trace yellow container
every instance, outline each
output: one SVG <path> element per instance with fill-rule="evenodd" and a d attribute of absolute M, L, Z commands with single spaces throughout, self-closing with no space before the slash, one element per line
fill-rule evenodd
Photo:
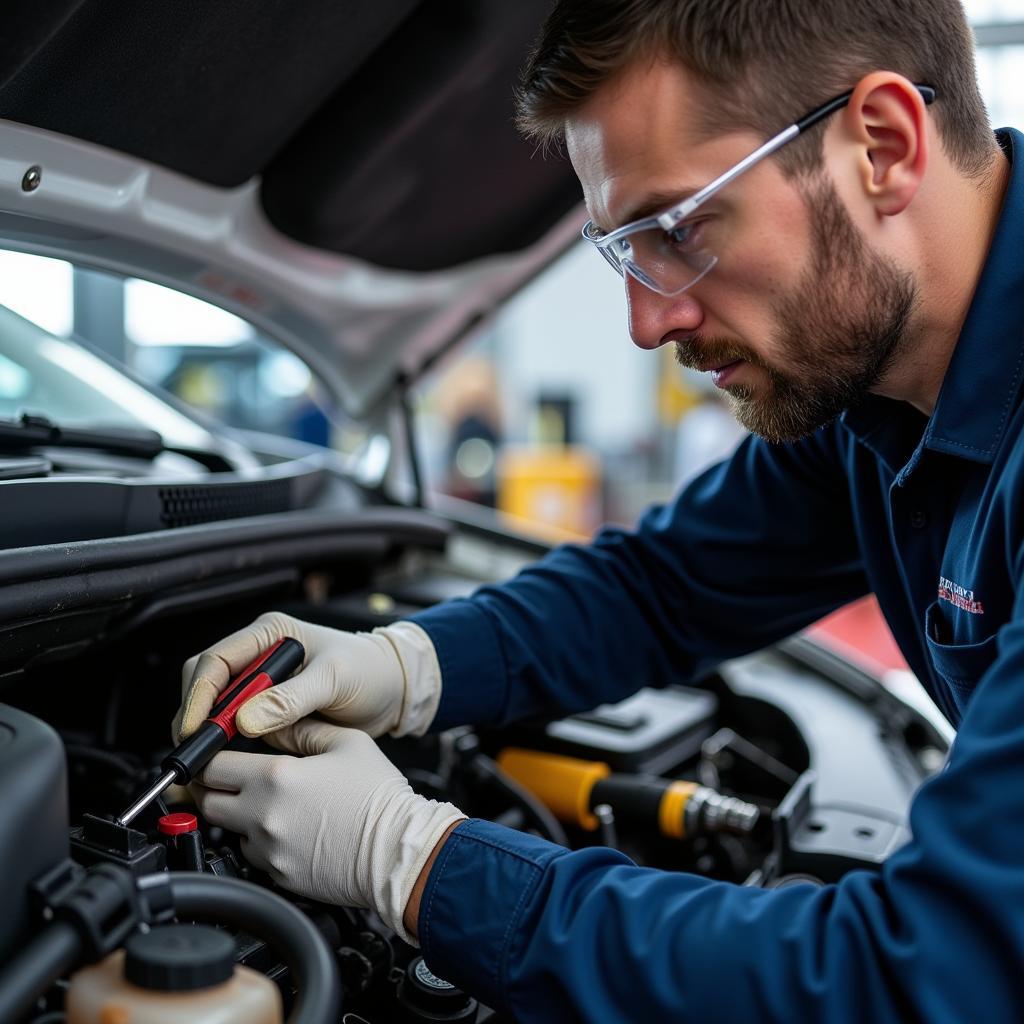
<path fill-rule="evenodd" d="M 547 446 L 516 447 L 508 446 L 502 449 L 498 464 L 498 484 L 497 503 L 499 511 L 529 523 L 532 530 L 556 541 L 589 538 L 600 523 L 601 464 L 597 454 L 586 448 Z"/>

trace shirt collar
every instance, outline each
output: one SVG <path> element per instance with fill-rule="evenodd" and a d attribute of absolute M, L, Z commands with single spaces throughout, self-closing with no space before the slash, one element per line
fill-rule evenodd
<path fill-rule="evenodd" d="M 1012 128 L 998 132 L 999 141 L 1011 163 L 1011 174 L 997 228 L 974 297 L 942 385 L 934 413 L 925 431 L 924 444 L 930 449 L 990 464 L 1001 442 L 1024 374 L 1024 262 L 1020 257 L 1024 220 L 1024 135 Z"/>
<path fill-rule="evenodd" d="M 942 385 L 934 412 L 925 429 L 921 446 L 982 463 L 991 463 L 1002 439 L 1024 372 L 1024 262 L 1019 257 L 1024 220 L 1024 135 L 1012 128 L 996 133 L 1011 165 L 1011 174 L 997 228 L 967 316 Z M 843 413 L 842 424 L 870 447 L 873 439 L 891 460 L 894 453 L 885 436 L 890 433 L 895 407 L 907 404 L 868 395 L 861 404 Z"/>

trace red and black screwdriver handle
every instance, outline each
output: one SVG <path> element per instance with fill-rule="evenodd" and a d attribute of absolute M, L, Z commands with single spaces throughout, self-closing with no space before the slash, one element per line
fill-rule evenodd
<path fill-rule="evenodd" d="M 175 772 L 178 784 L 187 784 L 237 734 L 236 717 L 238 711 L 245 702 L 279 682 L 286 680 L 302 665 L 305 655 L 304 647 L 298 640 L 286 636 L 257 657 L 231 682 L 209 716 L 195 732 L 175 748 L 163 761 L 161 767 L 164 773 Z"/>

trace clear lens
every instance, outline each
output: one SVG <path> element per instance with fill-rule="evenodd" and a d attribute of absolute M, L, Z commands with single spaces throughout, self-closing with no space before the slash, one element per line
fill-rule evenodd
<path fill-rule="evenodd" d="M 629 273 L 644 285 L 664 295 L 675 295 L 694 285 L 715 265 L 716 257 L 702 246 L 703 226 L 698 223 L 685 223 L 670 231 L 657 227 L 640 229 L 603 247 L 602 251 L 608 260 L 620 273 Z"/>

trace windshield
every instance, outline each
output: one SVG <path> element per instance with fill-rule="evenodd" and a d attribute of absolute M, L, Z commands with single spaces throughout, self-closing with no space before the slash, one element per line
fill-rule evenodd
<path fill-rule="evenodd" d="M 12 420 L 24 412 L 42 414 L 64 426 L 112 426 L 156 430 L 170 447 L 217 450 L 220 446 L 208 431 L 82 345 L 72 340 L 58 338 L 0 305 L 0 417 Z"/>

